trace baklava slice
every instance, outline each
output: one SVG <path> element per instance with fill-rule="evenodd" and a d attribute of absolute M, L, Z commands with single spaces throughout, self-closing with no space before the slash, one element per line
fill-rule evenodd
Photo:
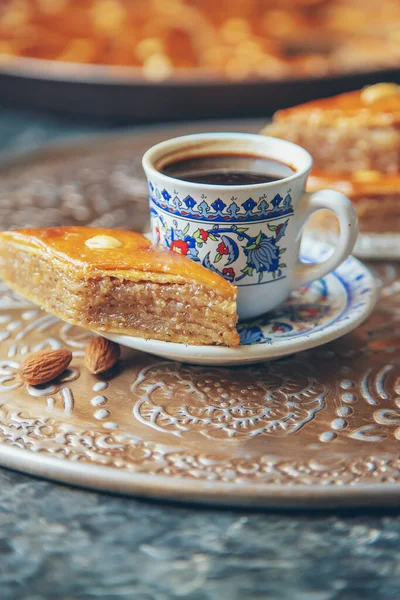
<path fill-rule="evenodd" d="M 138 233 L 108 229 L 96 229 L 88 227 L 58 227 L 60 228 L 15 230 L 0 233 L 0 277 L 13 289 L 44 309 L 69 323 L 95 330 L 197 345 L 219 345 L 238 346 L 236 302 L 237 289 L 229 282 L 186 257 L 169 250 L 155 246 L 145 237 Z"/>
<path fill-rule="evenodd" d="M 313 170 L 307 182 L 307 190 L 313 192 L 322 189 L 330 189 L 337 190 L 345 194 L 353 203 L 357 211 L 361 233 L 398 233 L 400 229 L 400 174 L 389 175 L 375 171 L 356 171 L 352 174 L 346 173 L 328 173 L 324 171 Z M 314 214 L 310 221 L 310 228 L 318 230 L 338 231 L 339 227 L 337 220 L 331 211 L 321 210 Z"/>
<path fill-rule="evenodd" d="M 284 139 L 298 144 L 308 150 L 313 158 L 314 167 L 329 172 L 344 172 L 377 170 L 383 173 L 393 174 L 400 171 L 400 86 L 393 83 L 379 83 L 360 90 L 310 102 L 275 113 L 272 123 L 262 130 L 263 134 Z"/>

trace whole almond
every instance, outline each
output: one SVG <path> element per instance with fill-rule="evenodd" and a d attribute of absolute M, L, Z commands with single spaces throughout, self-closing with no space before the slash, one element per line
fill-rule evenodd
<path fill-rule="evenodd" d="M 99 374 L 109 370 L 116 364 L 120 356 L 120 346 L 113 342 L 102 337 L 93 337 L 90 341 L 86 349 L 85 358 L 85 366 L 92 374 Z"/>
<path fill-rule="evenodd" d="M 68 350 L 62 348 L 57 350 L 44 350 L 31 354 L 21 365 L 18 372 L 20 379 L 24 382 L 33 385 L 39 385 L 50 382 L 61 374 L 68 366 L 72 359 L 72 353 Z"/>

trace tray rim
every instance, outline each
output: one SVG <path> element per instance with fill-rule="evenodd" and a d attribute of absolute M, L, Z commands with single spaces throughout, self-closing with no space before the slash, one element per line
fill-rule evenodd
<path fill-rule="evenodd" d="M 78 487 L 158 500 L 168 500 L 182 503 L 213 504 L 227 506 L 257 507 L 261 508 L 318 509 L 322 510 L 330 508 L 356 506 L 370 506 L 372 501 L 387 506 L 398 505 L 400 498 L 400 484 L 396 483 L 365 484 L 361 483 L 337 486 L 326 484 L 299 485 L 295 484 L 242 484 L 191 479 L 180 477 L 171 477 L 141 473 L 131 473 L 122 470 L 79 462 L 79 469 L 76 468 L 76 463 L 17 448 L 0 443 L 0 466 L 13 470 Z"/>

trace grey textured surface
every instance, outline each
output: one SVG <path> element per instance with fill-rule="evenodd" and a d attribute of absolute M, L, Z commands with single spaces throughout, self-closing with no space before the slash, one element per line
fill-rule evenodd
<path fill-rule="evenodd" d="M 171 598 L 189 598 L 195 600 L 251 599 L 302 600 L 346 600 L 362 598 L 398 599 L 400 595 L 400 553 L 399 548 L 400 520 L 395 514 L 352 514 L 347 516 L 323 513 L 315 515 L 296 513 L 259 513 L 174 506 L 88 492 L 34 479 L 3 470 L 0 474 L 0 585 L 2 599 L 45 599 L 93 598 L 149 600 L 163 600 Z"/>
<path fill-rule="evenodd" d="M 0 469 L 0 600 L 83 599 L 101 598 L 105 599 L 166 600 L 172 598 L 188 598 L 192 600 L 260 599 L 285 600 L 371 600 L 400 598 L 400 518 L 396 511 L 354 511 L 350 513 L 259 512 L 227 510 L 147 502 L 70 488 Z M 50 118 L 0 111 L 0 150 L 2 154 L 35 147 L 57 136 L 91 131 L 79 125 Z"/>

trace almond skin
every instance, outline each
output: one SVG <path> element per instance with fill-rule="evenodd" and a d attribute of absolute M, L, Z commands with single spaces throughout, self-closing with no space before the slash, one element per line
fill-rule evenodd
<path fill-rule="evenodd" d="M 68 350 L 62 348 L 57 350 L 44 350 L 31 354 L 21 365 L 18 374 L 22 382 L 34 385 L 39 385 L 50 382 L 61 374 L 68 366 L 72 359 L 72 353 Z"/>
<path fill-rule="evenodd" d="M 113 342 L 102 337 L 93 337 L 90 341 L 86 349 L 85 358 L 85 366 L 91 373 L 96 375 L 109 370 L 116 364 L 120 356 L 120 346 Z"/>

